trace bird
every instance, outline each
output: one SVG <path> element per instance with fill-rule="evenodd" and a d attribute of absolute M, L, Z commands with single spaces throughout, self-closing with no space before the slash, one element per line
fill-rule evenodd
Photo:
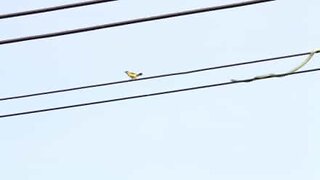
<path fill-rule="evenodd" d="M 129 71 L 125 71 L 126 74 L 133 80 L 138 78 L 138 77 L 143 75 L 143 73 L 137 73 Z"/>

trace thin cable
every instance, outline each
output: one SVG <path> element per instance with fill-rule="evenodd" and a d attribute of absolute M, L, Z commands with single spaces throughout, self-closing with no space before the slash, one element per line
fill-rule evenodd
<path fill-rule="evenodd" d="M 74 8 L 79 7 L 92 5 L 96 4 L 105 3 L 113 1 L 117 1 L 115 0 L 89 0 L 91 1 L 81 2 L 75 3 L 62 5 L 58 6 L 44 8 L 31 10 L 19 12 L 14 13 L 4 14 L 0 15 L 0 19 L 5 19 L 17 17 L 37 14 L 44 13 L 61 10 Z"/>
<path fill-rule="evenodd" d="M 270 2 L 276 0 L 253 0 L 251 1 L 243 2 L 224 5 L 204 8 L 185 11 L 160 15 L 141 18 L 112 23 L 82 28 L 57 32 L 37 35 L 23 37 L 11 39 L 4 40 L 0 41 L 0 45 L 7 44 L 15 43 L 19 42 L 28 41 L 39 39 L 49 38 L 67 35 L 86 32 L 92 31 L 109 28 L 128 25 L 133 24 L 164 19 L 170 18 L 195 14 L 200 13 L 225 9 L 233 8 L 250 5 L 261 3 Z"/>
<path fill-rule="evenodd" d="M 119 98 L 107 100 L 99 101 L 92 102 L 79 104 L 64 106 L 51 108 L 43 109 L 28 111 L 9 114 L 0 115 L 0 118 L 4 118 L 16 116 L 20 116 L 29 114 L 33 114 L 45 112 L 52 111 L 67 109 L 94 105 L 113 102 L 142 98 L 147 97 L 156 96 L 181 92 L 202 89 L 230 85 L 240 83 L 246 83 L 260 80 L 278 77 L 291 76 L 291 75 L 309 73 L 313 72 L 320 71 L 320 68 L 315 68 L 317 69 L 312 69 L 301 71 L 290 73 L 279 74 L 276 76 L 271 76 L 263 77 L 259 79 L 253 78 L 242 80 L 235 81 L 231 81 L 220 83 L 208 85 L 194 87 L 167 91 L 160 92 L 148 94 L 139 95 L 126 97 Z"/>
<path fill-rule="evenodd" d="M 283 59 L 291 58 L 296 57 L 308 55 L 312 52 L 306 52 L 304 53 L 293 54 L 289 55 L 276 57 L 257 60 L 231 64 L 225 65 L 206 68 L 199 69 L 187 71 L 172 73 L 165 74 L 153 76 L 145 77 L 134 80 L 125 80 L 106 83 L 96 84 L 71 88 L 42 92 L 29 94 L 15 96 L 0 98 L 0 101 L 19 99 L 38 96 L 53 94 L 66 92 L 80 90 L 93 88 L 105 86 L 127 83 L 146 80 L 161 78 L 173 76 L 183 75 L 202 72 L 207 71 L 220 69 L 233 67 L 246 65 L 260 63 L 266 62 L 277 61 Z M 320 51 L 315 52 L 319 54 Z"/>

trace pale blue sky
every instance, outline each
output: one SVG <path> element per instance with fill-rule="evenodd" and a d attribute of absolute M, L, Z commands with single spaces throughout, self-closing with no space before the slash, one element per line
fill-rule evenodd
<path fill-rule="evenodd" d="M 320 136 L 319 107 L 320 95 L 319 74 L 314 73 L 283 78 L 175 94 L 23 116 L 0 119 L 0 180 L 38 180 L 97 179 L 132 180 L 169 179 L 270 180 L 302 180 L 320 180 Z M 309 51 L 320 47 L 319 0 L 279 0 L 274 2 L 234 9 L 139 24 L 56 38 L 0 46 L 1 62 L 0 71 L 2 79 L 0 93 L 3 97 L 127 79 L 124 70 L 143 72 L 145 76 L 181 71 Z M 238 2 L 229 0 L 189 0 L 159 1 L 135 0 L 116 2 L 47 14 L 0 20 L 0 39 L 4 39 L 76 28 L 189 9 Z M 274 63 L 268 63 L 182 76 L 119 85 L 75 92 L 4 102 L 0 103 L 1 114 L 74 104 L 221 82 L 234 78 L 246 78 L 266 73 L 283 72 L 298 64 L 301 57 Z M 0 14 L 74 2 L 65 0 L 48 1 L 24 0 L 0 1 Z M 318 54 L 304 69 L 320 67 L 320 58 Z"/>

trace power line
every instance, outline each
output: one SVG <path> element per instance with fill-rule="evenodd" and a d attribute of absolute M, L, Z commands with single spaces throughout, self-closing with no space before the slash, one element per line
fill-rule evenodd
<path fill-rule="evenodd" d="M 219 10 L 239 7 L 244 6 L 273 1 L 276 1 L 274 0 L 253 0 L 251 1 L 243 2 L 224 5 L 204 8 L 185 11 L 160 15 L 141 18 L 129 20 L 118 22 L 94 26 L 63 31 L 44 34 L 23 37 L 4 40 L 0 41 L 0 45 L 28 41 L 40 39 L 50 38 L 55 37 L 67 35 L 92 31 L 109 28 L 123 26 L 127 25 L 134 24 L 151 21 L 170 18 L 195 14 Z"/>
<path fill-rule="evenodd" d="M 113 85 L 127 83 L 146 80 L 161 78 L 173 76 L 183 75 L 202 72 L 207 71 L 220 69 L 233 67 L 246 65 L 259 63 L 275 61 L 283 59 L 291 58 L 295 57 L 304 56 L 309 54 L 312 52 L 306 52 L 304 53 L 293 54 L 289 55 L 276 57 L 257 60 L 231 64 L 219 66 L 210 67 L 206 68 L 198 69 L 187 71 L 177 72 L 146 77 L 141 78 L 134 80 L 127 80 L 117 81 L 105 83 L 96 84 L 76 87 L 63 89 L 50 91 L 36 93 L 21 95 L 8 97 L 0 98 L 0 101 L 19 99 L 38 96 L 53 94 L 66 92 L 93 88 Z M 319 54 L 320 51 L 315 52 Z"/>
<path fill-rule="evenodd" d="M 37 14 L 44 13 L 61 10 L 74 8 L 79 7 L 92 5 L 96 4 L 105 3 L 113 1 L 117 1 L 115 0 L 89 0 L 91 1 L 81 2 L 75 3 L 62 5 L 58 6 L 44 8 L 31 10 L 19 12 L 14 13 L 4 14 L 0 15 L 0 19 L 5 19 L 17 17 L 31 15 Z"/>
<path fill-rule="evenodd" d="M 202 89 L 210 88 L 215 87 L 224 86 L 241 83 L 246 83 L 261 80 L 279 77 L 289 76 L 299 74 L 309 73 L 313 72 L 320 71 L 320 68 L 314 68 L 316 69 L 312 69 L 301 71 L 290 73 L 279 74 L 275 76 L 270 76 L 262 77 L 257 79 L 257 78 L 244 79 L 244 80 L 231 81 L 220 83 L 207 85 L 188 88 L 159 92 L 155 93 L 132 96 L 131 96 L 119 98 L 100 101 L 91 102 L 87 103 L 77 104 L 65 106 L 43 109 L 28 111 L 21 112 L 9 114 L 0 115 L 0 118 L 4 118 L 8 117 L 19 116 L 30 114 L 33 114 L 45 112 L 60 110 L 74 108 L 86 106 L 101 104 L 127 100 L 147 97 L 156 96 L 181 92 Z"/>

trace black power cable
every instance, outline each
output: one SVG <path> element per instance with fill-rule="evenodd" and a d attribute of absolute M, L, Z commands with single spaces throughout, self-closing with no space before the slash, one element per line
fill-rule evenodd
<path fill-rule="evenodd" d="M 79 90 L 86 89 L 94 88 L 98 87 L 114 85 L 139 81 L 154 79 L 167 77 L 174 76 L 189 74 L 202 72 L 205 71 L 215 70 L 220 69 L 233 67 L 246 65 L 258 63 L 268 62 L 275 61 L 283 59 L 296 57 L 303 56 L 310 54 L 312 52 L 307 52 L 303 53 L 293 54 L 289 55 L 276 57 L 263 59 L 252 61 L 243 62 L 225 65 L 198 69 L 188 71 L 178 72 L 171 73 L 153 76 L 145 77 L 133 80 L 125 80 L 106 83 L 95 84 L 91 85 L 83 86 L 76 87 L 63 89 L 50 91 L 36 93 L 21 95 L 8 97 L 0 98 L 0 101 L 4 101 L 32 97 L 46 95 L 60 93 Z M 315 53 L 319 53 L 320 51 L 318 52 Z"/>
<path fill-rule="evenodd" d="M 221 83 L 207 85 L 188 88 L 160 92 L 148 94 L 139 95 L 126 97 L 119 98 L 93 102 L 78 104 L 71 105 L 58 107 L 43 109 L 28 111 L 21 112 L 9 114 L 0 115 L 0 118 L 4 118 L 8 117 L 19 116 L 30 114 L 33 114 L 45 112 L 60 110 L 74 108 L 86 106 L 101 104 L 127 100 L 147 97 L 156 96 L 181 92 L 202 89 L 210 88 L 215 87 L 224 86 L 241 83 L 246 83 L 261 80 L 273 78 L 278 77 L 282 77 L 294 75 L 299 74 L 309 73 L 313 72 L 320 71 L 320 68 L 315 68 L 317 69 L 312 69 L 301 71 L 291 73 L 287 73 L 279 74 L 275 76 L 267 76 L 259 78 L 253 78 L 241 80 L 234 81 L 230 81 Z"/>
<path fill-rule="evenodd" d="M 20 42 L 42 39 L 55 37 L 67 35 L 92 31 L 109 28 L 123 26 L 127 25 L 140 23 L 152 21 L 163 19 L 172 18 L 174 17 L 190 15 L 200 13 L 225 9 L 234 8 L 238 7 L 251 5 L 255 4 L 269 2 L 274 1 L 276 0 L 254 0 L 250 1 L 242 2 L 230 4 L 218 6 L 204 8 L 185 11 L 160 15 L 141 18 L 112 23 L 94 26 L 63 31 L 44 34 L 29 36 L 11 39 L 2 40 L 0 41 L 0 45 L 9 44 Z"/>
<path fill-rule="evenodd" d="M 96 4 L 105 3 L 113 1 L 117 1 L 115 0 L 89 0 L 91 1 L 81 2 L 75 3 L 62 5 L 51 7 L 44 8 L 31 10 L 19 12 L 14 13 L 4 14 L 0 15 L 0 19 L 5 19 L 17 17 L 31 15 L 37 14 L 44 13 L 61 10 L 74 8 L 79 7 L 92 5 Z"/>

